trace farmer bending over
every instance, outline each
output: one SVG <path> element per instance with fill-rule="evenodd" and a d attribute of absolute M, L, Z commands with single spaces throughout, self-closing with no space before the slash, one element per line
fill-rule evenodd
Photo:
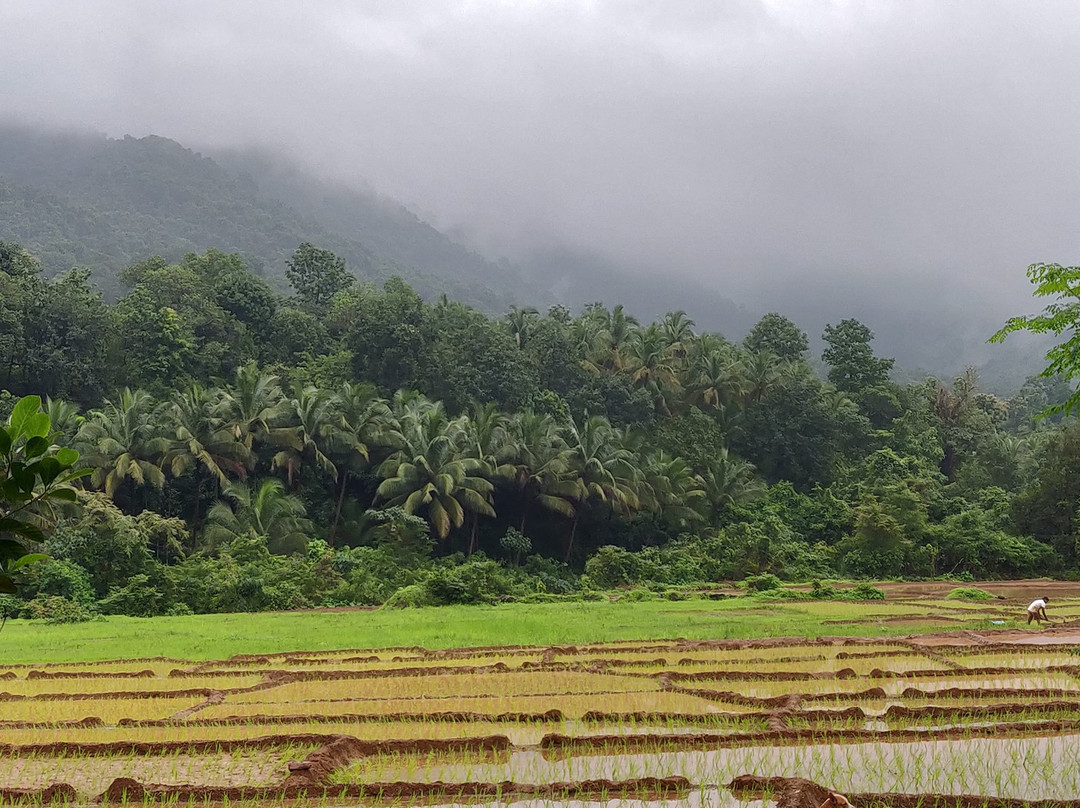
<path fill-rule="evenodd" d="M 1033 620 L 1040 624 L 1042 620 L 1050 622 L 1045 610 L 1046 605 L 1049 601 L 1049 597 L 1043 597 L 1033 601 L 1027 608 L 1027 623 L 1030 624 Z"/>

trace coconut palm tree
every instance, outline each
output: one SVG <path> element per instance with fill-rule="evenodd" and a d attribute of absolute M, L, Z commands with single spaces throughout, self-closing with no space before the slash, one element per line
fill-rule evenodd
<path fill-rule="evenodd" d="M 575 480 L 567 475 L 569 458 L 568 449 L 559 432 L 559 427 L 550 415 L 523 411 L 508 420 L 506 441 L 497 458 L 496 475 L 520 498 L 521 518 L 518 530 L 524 535 L 532 504 L 571 519 L 575 516 L 575 502 L 579 499 L 580 489 Z"/>
<path fill-rule="evenodd" d="M 287 399 L 276 426 L 280 427 L 276 434 L 284 447 L 274 455 L 271 461 L 271 468 L 285 470 L 289 486 L 294 486 L 305 463 L 312 463 L 336 482 L 338 478 L 338 469 L 327 453 L 338 428 L 339 419 L 335 417 L 333 396 L 313 386 L 309 386 L 301 390 L 295 398 Z"/>
<path fill-rule="evenodd" d="M 312 525 L 306 518 L 305 508 L 297 497 L 287 494 L 281 481 L 275 478 L 264 480 L 255 492 L 247 485 L 228 484 L 223 491 L 223 500 L 216 503 L 208 513 L 204 537 L 211 546 L 218 546 L 240 537 L 256 538 L 265 541 L 270 553 L 289 554 L 303 552 L 313 531 Z"/>
<path fill-rule="evenodd" d="M 483 474 L 483 462 L 465 453 L 467 437 L 465 418 L 449 419 L 440 402 L 429 406 L 415 407 L 403 418 L 399 418 L 404 445 L 380 465 L 378 473 L 383 479 L 376 492 L 376 502 L 385 502 L 391 506 L 399 505 L 409 514 L 425 513 L 436 537 L 444 541 L 451 529 L 462 527 L 466 510 L 493 517 L 495 512 L 491 504 L 493 485 Z"/>
<path fill-rule="evenodd" d="M 174 478 L 193 471 L 205 472 L 222 486 L 230 484 L 230 474 L 241 480 L 246 479 L 249 464 L 253 456 L 251 450 L 238 439 L 233 429 L 214 413 L 220 408 L 218 391 L 205 389 L 196 383 L 179 395 L 175 402 L 165 410 L 165 422 L 173 431 L 174 435 L 164 459 Z"/>
<path fill-rule="evenodd" d="M 573 419 L 563 428 L 568 449 L 568 469 L 572 482 L 576 484 L 579 503 L 589 502 L 601 504 L 616 513 L 627 513 L 639 506 L 637 486 L 640 476 L 634 452 L 626 446 L 626 435 L 601 416 L 590 416 L 579 425 Z M 575 511 L 565 554 L 565 561 L 570 560 L 581 510 L 579 506 Z"/>
<path fill-rule="evenodd" d="M 51 438 L 57 446 L 71 446 L 85 419 L 80 415 L 78 405 L 64 400 L 47 397 L 43 409 L 50 419 L 52 433 Z"/>
<path fill-rule="evenodd" d="M 223 386 L 215 413 L 247 449 L 252 450 L 255 442 L 266 440 L 273 443 L 271 426 L 283 413 L 286 407 L 286 401 L 280 385 L 280 378 L 275 374 L 260 371 L 253 361 L 236 368 L 232 383 Z"/>
<path fill-rule="evenodd" d="M 691 365 L 687 372 L 690 381 L 689 385 L 691 401 L 706 409 L 720 410 L 732 404 L 739 404 L 746 396 L 748 385 L 743 368 L 730 347 L 705 354 L 697 354 L 691 357 Z"/>
<path fill-rule="evenodd" d="M 664 517 L 677 526 L 681 527 L 702 519 L 701 514 L 693 508 L 695 502 L 704 498 L 705 494 L 703 481 L 682 458 L 672 456 L 661 450 L 645 457 L 642 466 L 643 479 L 639 487 L 642 507 Z"/>
<path fill-rule="evenodd" d="M 709 460 L 702 473 L 706 501 L 713 507 L 714 515 L 729 507 L 760 499 L 765 494 L 766 486 L 756 475 L 754 466 L 732 454 L 725 448 Z"/>
<path fill-rule="evenodd" d="M 158 463 L 168 444 L 159 421 L 159 406 L 150 394 L 144 391 L 125 388 L 115 400 L 106 399 L 102 408 L 91 413 L 80 429 L 76 440 L 81 456 L 80 466 L 93 468 L 91 484 L 113 498 L 122 485 L 130 483 L 134 486 L 151 485 L 160 489 L 164 486 L 165 476 Z"/>
<path fill-rule="evenodd" d="M 670 344 L 662 329 L 654 323 L 638 332 L 629 349 L 630 355 L 629 373 L 632 384 L 649 392 L 657 409 L 667 415 L 671 414 L 670 400 L 674 398 L 678 388 L 678 362 L 672 354 Z"/>
<path fill-rule="evenodd" d="M 695 338 L 693 330 L 695 322 L 686 315 L 685 311 L 679 310 L 666 314 L 661 324 L 669 350 L 671 356 L 681 358 L 687 355 Z"/>
<path fill-rule="evenodd" d="M 373 386 L 345 382 L 338 391 L 333 403 L 335 412 L 339 420 L 336 428 L 331 434 L 330 448 L 337 461 L 335 465 L 339 473 L 339 492 L 332 525 L 328 537 L 328 543 L 333 547 L 341 518 L 341 513 L 350 476 L 362 472 L 371 464 L 373 450 L 381 450 L 399 447 L 404 442 L 387 401 L 377 396 Z"/>

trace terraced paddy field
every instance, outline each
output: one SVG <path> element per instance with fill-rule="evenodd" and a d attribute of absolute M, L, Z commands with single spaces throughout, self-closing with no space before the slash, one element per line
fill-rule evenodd
<path fill-rule="evenodd" d="M 303 651 L 198 661 L 160 658 L 83 663 L 0 665 L 0 800 L 7 803 L 146 804 L 490 805 L 555 806 L 733 806 L 818 808 L 829 789 L 843 792 L 857 806 L 1080 806 L 1080 622 L 1042 630 L 970 630 L 886 638 L 835 636 L 746 640 L 658 640 L 551 646 L 512 646 L 430 650 L 420 647 Z M 986 622 L 1011 609 L 997 600 L 977 605 L 924 600 L 865 605 L 865 620 L 975 612 Z"/>

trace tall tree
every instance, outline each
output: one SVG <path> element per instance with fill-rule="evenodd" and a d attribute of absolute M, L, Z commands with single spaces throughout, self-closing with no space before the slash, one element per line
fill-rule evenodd
<path fill-rule="evenodd" d="M 483 463 L 463 452 L 467 435 L 463 418 L 449 419 L 440 403 L 422 409 L 418 408 L 400 420 L 404 446 L 388 458 L 379 468 L 379 474 L 383 479 L 376 492 L 376 501 L 383 501 L 392 506 L 400 505 L 408 514 L 424 513 L 438 540 L 445 540 L 453 528 L 460 528 L 464 522 L 466 510 L 494 518 L 495 512 L 491 504 L 492 483 L 483 476 Z"/>
<path fill-rule="evenodd" d="M 858 395 L 870 388 L 887 384 L 895 360 L 875 357 L 870 344 L 874 337 L 873 332 L 856 319 L 846 319 L 835 325 L 827 325 L 822 336 L 827 345 L 821 357 L 829 366 L 828 379 L 838 390 Z"/>
<path fill-rule="evenodd" d="M 793 361 L 803 358 L 809 347 L 807 335 L 790 320 L 779 313 L 772 312 L 763 316 L 747 335 L 743 344 L 751 352 L 767 351 L 786 361 Z"/>
<path fill-rule="evenodd" d="M 305 241 L 296 250 L 287 262 L 286 276 L 296 291 L 298 297 L 302 303 L 316 310 L 321 311 L 326 309 L 335 295 L 349 287 L 355 281 L 346 268 L 345 261 L 328 250 L 318 248 Z"/>
<path fill-rule="evenodd" d="M 377 396 L 372 386 L 345 382 L 339 390 L 333 405 L 340 420 L 331 437 L 331 445 L 338 460 L 336 464 L 339 474 L 339 491 L 333 520 L 328 537 L 329 546 L 334 546 L 350 475 L 357 474 L 369 467 L 373 450 L 398 448 L 404 441 L 388 403 Z"/>
<path fill-rule="evenodd" d="M 150 394 L 144 391 L 125 388 L 115 400 L 106 399 L 102 409 L 92 412 L 84 423 L 75 441 L 82 453 L 82 464 L 92 469 L 91 483 L 112 499 L 120 487 L 129 481 L 133 486 L 150 485 L 160 489 L 164 485 L 165 477 L 159 463 L 168 445 L 159 416 L 159 406 Z"/>

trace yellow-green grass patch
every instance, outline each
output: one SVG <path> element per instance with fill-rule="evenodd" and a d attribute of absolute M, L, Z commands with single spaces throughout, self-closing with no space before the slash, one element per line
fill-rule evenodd
<path fill-rule="evenodd" d="M 194 689 L 227 690 L 258 685 L 265 681 L 262 675 L 255 674 L 248 676 L 146 678 L 101 678 L 0 680 L 0 694 L 7 693 L 14 695 L 37 696 L 43 694 L 81 694 L 172 691 Z M 4 710 L 0 700 L 0 713 Z"/>
<path fill-rule="evenodd" d="M 39 700 L 32 699 L 0 702 L 0 721 L 20 721 L 40 723 L 75 721 L 90 717 L 96 717 L 107 723 L 115 723 L 124 718 L 139 720 L 154 720 L 168 718 L 180 711 L 190 708 L 204 701 L 203 696 L 187 697 L 110 698 Z"/>
<path fill-rule="evenodd" d="M 228 698 L 229 703 L 286 701 L 293 702 L 333 699 L 394 699 L 423 698 L 430 699 L 484 695 L 508 697 L 553 694 L 577 694 L 657 690 L 659 684 L 650 678 L 570 671 L 529 671 L 522 672 L 418 676 L 391 676 L 375 678 L 316 680 L 285 683 L 277 687 L 233 695 Z"/>
<path fill-rule="evenodd" d="M 195 714 L 200 720 L 236 716 L 316 714 L 329 716 L 352 714 L 370 716 L 399 714 L 419 715 L 443 712 L 460 712 L 494 716 L 511 713 L 541 713 L 555 708 L 568 718 L 579 718 L 586 713 L 595 711 L 625 713 L 631 712 L 705 714 L 721 712 L 751 712 L 756 708 L 718 703 L 688 695 L 663 691 L 639 691 L 614 694 L 535 696 L 384 699 L 357 701 L 330 701 L 303 704 L 289 703 L 223 703 L 209 706 Z"/>

